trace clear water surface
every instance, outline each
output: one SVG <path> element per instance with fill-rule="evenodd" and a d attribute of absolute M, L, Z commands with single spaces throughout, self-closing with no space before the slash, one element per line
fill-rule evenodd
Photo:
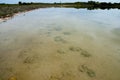
<path fill-rule="evenodd" d="M 19 14 L 10 19 L 5 22 L 0 22 L 0 80 L 7 80 L 11 77 L 15 77 L 18 80 L 120 80 L 120 10 L 115 9 L 107 10 L 90 10 L 84 9 L 64 8 L 42 8 L 44 9 L 39 9 Z"/>

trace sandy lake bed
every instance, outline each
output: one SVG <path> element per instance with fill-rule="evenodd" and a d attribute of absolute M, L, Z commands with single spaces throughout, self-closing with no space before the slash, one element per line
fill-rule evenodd
<path fill-rule="evenodd" d="M 64 8 L 43 8 L 20 14 L 15 16 L 11 19 L 0 23 L 0 80 L 8 80 L 11 76 L 19 80 L 120 80 L 120 36 L 120 25 L 119 20 L 120 22 L 119 10 L 88 10 L 84 9 Z"/>

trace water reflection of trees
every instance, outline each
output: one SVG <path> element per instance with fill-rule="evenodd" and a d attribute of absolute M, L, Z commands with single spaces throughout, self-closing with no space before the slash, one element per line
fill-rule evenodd
<path fill-rule="evenodd" d="M 109 3 L 105 2 L 97 2 L 93 1 L 90 1 L 86 2 L 77 2 L 74 4 L 79 5 L 74 7 L 78 9 L 81 8 L 87 8 L 88 10 L 99 9 L 104 9 L 102 10 L 107 9 L 109 9 L 107 10 L 112 9 L 120 9 L 120 3 L 115 3 L 107 2 Z M 82 6 L 79 6 L 80 5 Z"/>

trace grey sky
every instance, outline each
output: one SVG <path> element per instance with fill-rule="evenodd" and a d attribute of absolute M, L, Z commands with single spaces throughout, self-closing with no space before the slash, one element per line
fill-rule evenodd
<path fill-rule="evenodd" d="M 27 2 L 61 2 L 59 1 L 64 2 L 70 2 L 83 1 L 89 1 L 87 0 L 0 0 L 0 3 L 18 3 L 18 1 Z M 106 2 L 120 2 L 120 0 L 93 0 L 93 1 Z"/>

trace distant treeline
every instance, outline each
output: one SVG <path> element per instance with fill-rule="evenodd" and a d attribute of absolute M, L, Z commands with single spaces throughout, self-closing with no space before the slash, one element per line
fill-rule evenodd
<path fill-rule="evenodd" d="M 30 3 L 26 2 L 21 2 L 21 1 L 17 3 L 20 5 L 32 5 L 32 4 L 36 5 L 40 4 L 41 5 L 52 5 L 56 7 L 68 7 L 81 8 L 94 9 L 99 9 L 97 8 L 103 9 L 107 9 L 116 8 L 120 9 L 120 3 L 116 3 L 106 2 L 98 2 L 94 1 L 82 2 L 66 3 L 60 3 L 62 2 L 58 3 L 54 2 L 55 3 L 40 3 L 28 2 Z"/>
<path fill-rule="evenodd" d="M 109 9 L 109 8 L 117 8 L 120 9 L 120 3 L 111 3 L 111 2 L 96 2 L 96 1 L 88 1 L 88 2 L 61 3 L 60 1 L 59 3 L 54 2 L 54 3 L 35 3 L 35 2 L 21 2 L 21 1 L 18 2 L 19 5 L 33 5 L 34 4 L 34 5 L 51 5 L 51 6 L 55 6 L 55 7 L 75 7 L 75 8 L 89 8 L 89 9 L 97 9 L 97 8 L 106 9 L 106 8 Z M 2 4 L 2 5 L 5 5 L 5 3 Z M 1 4 L 0 5 L 1 5 Z"/>
<path fill-rule="evenodd" d="M 21 5 L 30 5 L 34 4 L 35 5 L 39 5 L 37 4 L 42 5 L 43 4 L 43 5 L 47 4 L 45 5 L 49 4 L 53 4 L 52 3 L 40 3 L 28 2 L 23 2 L 19 1 L 18 4 Z"/>

